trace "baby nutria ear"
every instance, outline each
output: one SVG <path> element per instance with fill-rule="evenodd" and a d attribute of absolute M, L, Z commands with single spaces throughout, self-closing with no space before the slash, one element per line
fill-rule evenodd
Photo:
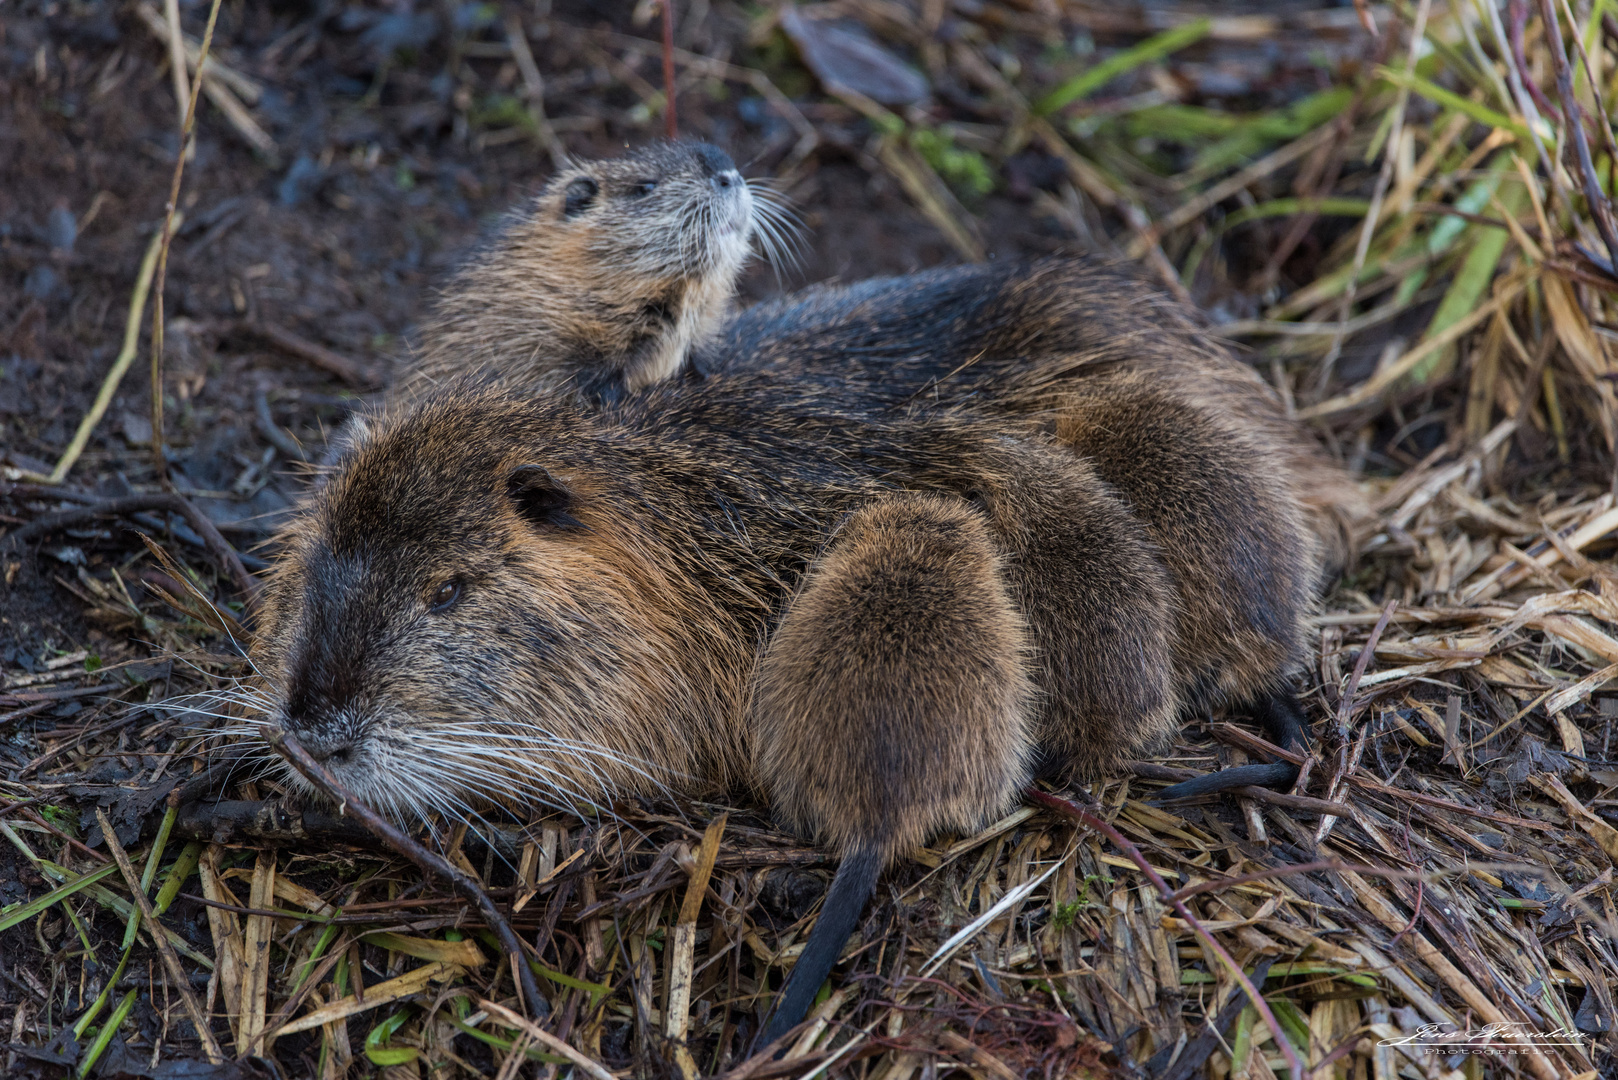
<path fill-rule="evenodd" d="M 581 177 L 570 182 L 564 190 L 563 217 L 572 218 L 582 213 L 592 205 L 599 191 L 599 186 L 595 180 L 587 177 Z"/>
<path fill-rule="evenodd" d="M 543 466 L 532 464 L 516 467 L 507 478 L 507 489 L 519 514 L 535 527 L 545 530 L 568 529 L 585 529 L 584 524 L 568 512 L 572 506 L 572 494 Z"/>

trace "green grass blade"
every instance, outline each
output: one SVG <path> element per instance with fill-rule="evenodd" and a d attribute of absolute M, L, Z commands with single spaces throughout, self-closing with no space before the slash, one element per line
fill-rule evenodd
<path fill-rule="evenodd" d="M 492 1047 L 510 1052 L 514 1045 L 514 1041 L 501 1038 L 483 1031 L 453 1017 L 448 1017 L 449 1022 L 461 1032 Z M 570 1059 L 536 1050 L 530 1047 L 525 1052 L 525 1056 L 531 1061 L 560 1065 L 574 1064 Z"/>
<path fill-rule="evenodd" d="M 336 923 L 325 925 L 320 936 L 311 952 L 308 960 L 292 986 L 288 996 L 295 995 L 301 988 L 304 982 L 308 977 L 340 931 Z"/>
<path fill-rule="evenodd" d="M 99 869 L 77 877 L 35 900 L 20 904 L 0 913 L 0 932 L 37 916 L 55 904 L 104 879 L 117 871 L 116 864 L 109 864 Z"/>
<path fill-rule="evenodd" d="M 100 1030 L 77 1071 L 77 1076 L 81 1078 L 88 1076 L 116 1033 L 118 1028 L 130 1012 L 139 992 L 132 988 L 122 999 L 105 1026 Z"/>
<path fill-rule="evenodd" d="M 1376 70 L 1378 76 L 1397 86 L 1404 87 L 1439 104 L 1456 110 L 1489 127 L 1509 131 L 1524 143 L 1532 143 L 1531 134 L 1526 124 L 1473 101 L 1414 73 L 1384 67 Z"/>
<path fill-rule="evenodd" d="M 115 986 L 121 978 L 133 949 L 126 948 L 122 954 L 119 964 L 112 976 L 107 981 L 102 991 L 90 1007 L 73 1026 L 74 1039 L 82 1039 L 85 1032 L 106 1005 Z"/>
<path fill-rule="evenodd" d="M 409 1046 L 396 1047 L 387 1045 L 388 1041 L 409 1018 L 412 1013 L 408 1008 L 394 1013 L 373 1027 L 365 1038 L 364 1051 L 368 1059 L 374 1064 L 384 1067 L 408 1064 L 419 1057 L 419 1050 Z"/>
<path fill-rule="evenodd" d="M 161 822 L 157 836 L 147 855 L 140 879 L 140 886 L 143 894 L 149 893 L 164 848 L 177 816 L 178 807 L 170 805 L 167 809 Z M 141 909 L 136 904 L 132 909 L 121 946 L 125 950 L 129 949 L 135 941 L 141 918 Z"/>
<path fill-rule="evenodd" d="M 176 861 L 171 866 L 154 902 L 154 912 L 159 915 L 163 914 L 176 898 L 185 880 L 196 870 L 204 845 L 196 840 L 185 845 Z"/>
<path fill-rule="evenodd" d="M 93 946 L 90 941 L 87 931 L 71 904 L 64 903 L 61 908 L 74 928 L 77 935 L 92 963 L 99 964 L 99 960 Z"/>
<path fill-rule="evenodd" d="M 1153 62 L 1194 43 L 1206 35 L 1212 26 L 1209 19 L 1201 18 L 1182 26 L 1165 31 L 1111 57 L 1067 81 L 1033 106 L 1036 114 L 1047 115 L 1094 91 L 1113 79 L 1142 65 Z"/>
<path fill-rule="evenodd" d="M 1507 229 L 1473 224 L 1466 230 L 1475 237 L 1453 280 L 1428 325 L 1424 338 L 1431 339 L 1475 310 L 1489 289 L 1510 238 Z M 1413 369 L 1408 377 L 1411 385 L 1423 384 L 1448 374 L 1454 364 L 1455 350 L 1453 346 L 1431 353 Z M 1523 188 L 1514 184 L 1503 192 L 1501 203 L 1514 214 L 1520 204 Z"/>

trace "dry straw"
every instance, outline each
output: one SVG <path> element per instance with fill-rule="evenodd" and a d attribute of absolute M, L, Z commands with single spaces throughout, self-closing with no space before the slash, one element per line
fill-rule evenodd
<path fill-rule="evenodd" d="M 1174 757 L 1091 786 L 1087 807 L 1116 837 L 1038 801 L 971 837 L 942 837 L 887 878 L 828 995 L 781 1059 L 746 1054 L 757 1019 L 805 941 L 827 858 L 740 807 L 621 805 L 588 821 L 548 818 L 485 847 L 459 828 L 439 837 L 447 862 L 501 906 L 550 1009 L 524 1007 L 506 963 L 481 965 L 461 948 L 476 938 L 508 957 L 466 897 L 388 857 L 297 839 L 303 822 L 261 820 L 253 834 L 197 835 L 212 957 L 171 952 L 191 973 L 219 963 L 208 997 L 217 1026 L 275 1053 L 298 1044 L 332 1076 L 354 1059 L 448 1076 L 556 1068 L 586 1074 L 758 1077 L 1105 1076 L 1127 1058 L 1152 1077 L 1305 1075 L 1390 1078 L 1509 1068 L 1539 1078 L 1590 1076 L 1613 1061 L 1617 833 L 1611 687 L 1618 681 L 1618 576 L 1611 564 L 1618 518 L 1610 469 L 1618 428 L 1611 115 L 1618 74 L 1618 28 L 1601 5 L 1479 0 L 1210 19 L 1081 1 L 1061 5 L 1070 20 L 1137 41 L 1098 75 L 1030 85 L 976 31 L 939 39 L 935 7 L 852 0 L 846 12 L 980 96 L 978 121 L 957 127 L 848 96 L 804 110 L 775 88 L 776 73 L 670 51 L 683 76 L 752 87 L 794 128 L 793 170 L 826 138 L 816 124 L 873 122 L 857 160 L 892 179 L 963 253 L 982 244 L 969 187 L 973 157 L 992 172 L 1030 148 L 1056 161 L 1062 180 L 1038 208 L 1103 246 L 1112 234 L 1168 286 L 1200 299 L 1257 296 L 1263 302 L 1223 328 L 1359 474 L 1376 510 L 1357 563 L 1326 601 L 1308 693 L 1317 742 L 1303 799 L 1163 807 L 1150 800 L 1167 777 L 1278 749 L 1224 718 L 1193 724 Z M 52 826 L 24 803 L 53 796 L 56 775 L 84 770 L 122 731 L 114 712 L 104 726 L 46 732 L 37 783 L 6 783 L 0 833 L 52 882 L 51 900 L 0 915 L 0 930 L 52 911 L 130 910 L 112 875 L 71 845 L 51 863 Z M 1366 60 L 1303 102 L 1245 114 L 1183 104 L 1172 93 L 1183 51 L 1303 40 Z M 1506 1058 L 1432 1057 L 1413 1035 L 1426 1025 L 1462 1031 L 1492 1024 L 1538 1035 L 1535 1049 Z M 1003 34 L 1061 33 L 1057 5 L 983 2 L 958 17 Z M 206 633 L 111 593 L 93 598 L 180 654 Z M 655 43 L 576 27 L 579 54 L 657 55 Z M 522 48 L 515 49 L 541 145 L 556 144 Z M 0 709 L 30 710 L 45 685 L 0 691 Z M 147 714 L 129 730 L 141 741 L 174 737 Z M 192 682 L 207 688 L 234 673 L 214 657 Z M 521 19 L 494 30 L 520 39 Z"/>

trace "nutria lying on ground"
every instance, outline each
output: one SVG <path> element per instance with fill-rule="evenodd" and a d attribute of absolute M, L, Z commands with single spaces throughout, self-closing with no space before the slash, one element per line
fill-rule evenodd
<path fill-rule="evenodd" d="M 762 792 L 787 822 L 847 857 L 819 924 L 780 1001 L 777 1029 L 802 1017 L 885 864 L 940 829 L 969 830 L 1006 807 L 1037 763 L 1090 776 L 1162 745 L 1188 707 L 1274 694 L 1294 669 L 1319 558 L 1289 489 L 1258 442 L 1190 416 L 1172 418 L 1183 445 L 1223 447 L 1196 493 L 1238 500 L 1229 559 L 1206 568 L 1214 587 L 1241 597 L 1189 652 L 1181 643 L 1184 576 L 1134 508 L 1063 442 L 1083 415 L 1047 414 L 1055 435 L 971 411 L 859 409 L 831 379 L 740 372 L 646 389 L 602 410 L 561 397 L 511 396 L 494 387 L 449 391 L 385 417 L 360 434 L 288 536 L 288 550 L 265 593 L 255 659 L 276 701 L 269 720 L 289 728 L 358 795 L 398 814 L 469 814 L 479 803 L 597 805 L 616 793 L 749 787 Z"/>
<path fill-rule="evenodd" d="M 533 747 L 528 767 L 550 766 L 562 785 L 549 793 L 445 757 L 442 783 L 421 790 L 373 787 L 398 810 L 464 812 L 477 797 L 573 803 L 606 784 L 719 783 L 738 777 L 764 789 L 786 823 L 822 838 L 847 857 L 825 909 L 784 993 L 771 1034 L 801 1018 L 885 862 L 908 845 L 1002 803 L 1036 757 L 1084 775 L 1154 743 L 1177 717 L 1212 708 L 1247 708 L 1285 744 L 1302 745 L 1301 715 L 1288 682 L 1302 666 L 1307 612 L 1358 493 L 1284 417 L 1263 383 L 1200 332 L 1188 313 L 1121 271 L 1081 259 L 970 267 L 806 292 L 741 314 L 716 341 L 677 337 L 707 381 L 668 388 L 678 365 L 615 366 L 610 351 L 531 347 L 594 311 L 617 311 L 619 340 L 633 337 L 637 307 L 579 305 L 560 289 L 540 303 L 505 303 L 502 287 L 529 274 L 536 259 L 508 244 L 458 280 L 443 303 L 454 325 L 433 347 L 436 378 L 492 382 L 540 401 L 535 452 L 633 442 L 653 476 L 627 471 L 640 511 L 665 518 L 675 477 L 722 476 L 743 487 L 681 494 L 672 521 L 697 533 L 740 530 L 753 572 L 682 566 L 662 549 L 615 548 L 614 572 L 508 582 L 572 613 L 564 624 L 599 635 L 561 655 L 548 638 L 438 645 L 507 703 L 487 725 L 457 720 L 443 731 Z M 383 524 L 378 490 L 461 497 L 490 485 L 451 470 L 439 495 L 411 479 L 410 468 L 438 470 L 431 457 L 405 459 L 405 434 L 444 449 L 478 447 L 489 434 L 466 403 L 515 405 L 494 390 L 456 392 L 462 413 L 418 410 L 366 436 L 310 522 L 355 520 L 357 504 Z M 402 751 L 364 711 L 329 702 L 339 654 L 365 654 L 353 612 L 339 604 L 329 626 L 346 640 L 284 657 L 285 720 L 332 756 L 361 754 L 359 778 Z M 472 654 L 493 644 L 544 665 L 545 709 L 570 717 L 560 743 L 536 742 L 497 717 L 525 715 L 537 699 L 505 687 L 505 668 Z M 585 487 L 545 465 L 506 492 L 541 531 L 583 528 L 570 507 Z M 1290 783 L 1296 771 L 1284 765 L 1231 770 L 1165 791 L 1171 798 L 1247 783 Z M 636 239 L 623 201 L 602 204 L 595 255 L 611 266 L 614 246 Z M 696 615 L 678 578 L 749 612 L 757 625 Z M 323 643 L 325 608 L 297 594 L 283 611 Z M 511 231 L 554 239 L 565 232 L 566 200 Z M 466 582 L 446 577 L 428 606 L 452 610 Z M 963 780 L 923 796 L 915 767 Z M 356 604 L 385 595 L 381 578 L 351 583 Z M 848 730 L 858 754 L 823 754 L 824 741 Z M 317 542 L 303 573 L 337 574 Z M 615 578 L 657 586 L 645 595 L 600 588 Z M 430 702 L 410 698 L 394 715 L 436 717 Z M 976 735 L 961 743 L 939 733 L 966 717 Z M 587 531 L 622 537 L 634 513 Z M 488 523 L 471 510 L 449 516 L 477 534 Z M 1083 543 L 1068 533 L 1075 513 L 1090 523 Z M 497 301 L 502 313 L 482 331 L 478 313 Z M 1038 715 L 1035 735 L 1007 717 Z M 973 457 L 990 444 L 1009 459 Z"/>

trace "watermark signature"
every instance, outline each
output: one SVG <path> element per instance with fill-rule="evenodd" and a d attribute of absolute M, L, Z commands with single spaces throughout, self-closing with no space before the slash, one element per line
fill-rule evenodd
<path fill-rule="evenodd" d="M 1585 1046 L 1589 1036 L 1573 1028 L 1535 1030 L 1522 1023 L 1502 1022 L 1475 1028 L 1460 1029 L 1447 1025 L 1425 1025 L 1410 1033 L 1380 1040 L 1378 1045 L 1401 1047 L 1421 1053 L 1438 1055 L 1475 1054 L 1494 1056 L 1542 1055 L 1552 1049 Z"/>

